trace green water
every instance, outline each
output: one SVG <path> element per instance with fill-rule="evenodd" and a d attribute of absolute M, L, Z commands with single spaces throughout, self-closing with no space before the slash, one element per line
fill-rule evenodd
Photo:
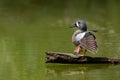
<path fill-rule="evenodd" d="M 46 76 L 47 80 L 119 80 L 120 75 L 119 68 L 120 66 L 118 65 L 102 64 L 89 64 L 91 65 L 87 64 L 83 65 L 84 64 L 77 64 L 79 65 L 71 64 L 66 64 L 68 65 L 60 64 L 48 64 L 47 67 L 46 72 L 47 70 L 47 74 Z"/>
<path fill-rule="evenodd" d="M 97 41 L 99 45 L 99 50 L 97 54 L 92 54 L 88 52 L 86 55 L 91 56 L 99 56 L 115 58 L 120 58 L 120 40 L 119 42 L 120 36 L 119 38 L 120 32 L 119 34 L 120 24 L 120 1 L 114 0 L 73 0 L 75 1 L 69 0 L 15 0 L 0 0 L 0 80 L 46 80 L 60 80 L 96 80 L 118 80 L 120 75 L 119 69 L 120 67 L 119 65 L 108 65 L 102 64 L 98 65 L 94 64 L 88 65 L 76 65 L 54 64 L 45 64 L 45 51 L 62 52 L 73 53 L 74 46 L 71 42 L 71 37 L 73 33 L 76 29 L 70 29 L 69 26 L 74 22 L 79 19 L 85 20 L 87 22 L 88 28 L 89 30 L 93 29 L 97 29 L 99 32 L 95 34 L 97 38 Z"/>

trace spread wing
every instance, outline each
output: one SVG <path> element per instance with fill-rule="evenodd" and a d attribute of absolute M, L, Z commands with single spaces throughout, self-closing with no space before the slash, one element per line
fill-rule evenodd
<path fill-rule="evenodd" d="M 97 53 L 98 45 L 97 47 L 97 42 L 95 40 L 95 36 L 91 33 L 87 34 L 80 40 L 80 46 L 81 46 L 90 52 L 95 53 Z"/>

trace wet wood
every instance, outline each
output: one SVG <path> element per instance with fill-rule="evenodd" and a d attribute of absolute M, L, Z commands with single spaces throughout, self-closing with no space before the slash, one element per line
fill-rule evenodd
<path fill-rule="evenodd" d="M 69 64 L 89 64 L 93 63 L 98 64 L 104 64 L 102 63 L 109 64 L 120 64 L 120 59 L 115 59 L 104 57 L 96 57 L 84 56 L 86 57 L 81 56 L 77 56 L 73 54 L 67 53 L 52 52 L 46 52 L 46 63 L 62 63 L 66 64 L 64 63 Z"/>

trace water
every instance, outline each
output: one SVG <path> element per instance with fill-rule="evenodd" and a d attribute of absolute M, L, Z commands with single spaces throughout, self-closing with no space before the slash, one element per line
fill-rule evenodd
<path fill-rule="evenodd" d="M 73 1 L 63 0 L 51 0 L 53 1 L 45 0 L 40 0 L 42 1 L 36 0 L 10 0 L 12 1 L 6 0 L 1 0 L 0 3 L 0 79 L 3 80 L 44 80 L 46 77 L 46 80 L 69 80 L 67 79 L 76 80 L 80 79 L 85 80 L 97 80 L 95 79 L 104 80 L 111 80 L 109 79 L 115 80 L 119 79 L 119 74 L 120 74 L 119 70 L 120 66 L 118 65 L 108 65 L 102 64 L 98 65 L 94 64 L 83 65 L 51 64 L 45 64 L 45 51 L 62 52 L 73 53 L 74 46 L 71 42 L 71 37 L 72 33 L 77 29 L 70 29 L 69 26 L 75 21 L 79 19 L 85 20 L 87 22 L 88 28 L 89 30 L 96 29 L 100 32 L 95 34 L 97 38 L 97 41 L 99 45 L 99 49 L 98 54 L 93 55 L 95 54 L 88 53 L 85 55 L 92 56 L 100 56 L 114 58 L 120 58 L 120 47 L 119 34 L 120 36 L 119 30 L 120 22 L 119 24 L 120 16 L 120 8 L 120 2 L 116 0 L 109 0 L 111 1 L 106 0 L 102 1 L 103 0 L 94 0 L 90 1 L 86 0 L 77 0 Z"/>
<path fill-rule="evenodd" d="M 120 66 L 118 65 L 102 64 L 85 64 L 87 65 L 81 64 L 77 64 L 79 65 L 71 64 L 73 65 L 69 64 L 66 65 L 62 64 L 49 64 L 47 66 L 47 71 L 46 69 L 47 73 L 46 77 L 47 75 L 47 80 L 102 80 L 100 79 L 105 80 L 119 80 L 120 75 L 119 74 L 119 68 Z"/>

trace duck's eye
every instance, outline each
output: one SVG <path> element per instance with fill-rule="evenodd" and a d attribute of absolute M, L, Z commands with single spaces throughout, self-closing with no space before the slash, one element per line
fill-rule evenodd
<path fill-rule="evenodd" d="M 80 22 L 77 23 L 80 24 Z"/>

